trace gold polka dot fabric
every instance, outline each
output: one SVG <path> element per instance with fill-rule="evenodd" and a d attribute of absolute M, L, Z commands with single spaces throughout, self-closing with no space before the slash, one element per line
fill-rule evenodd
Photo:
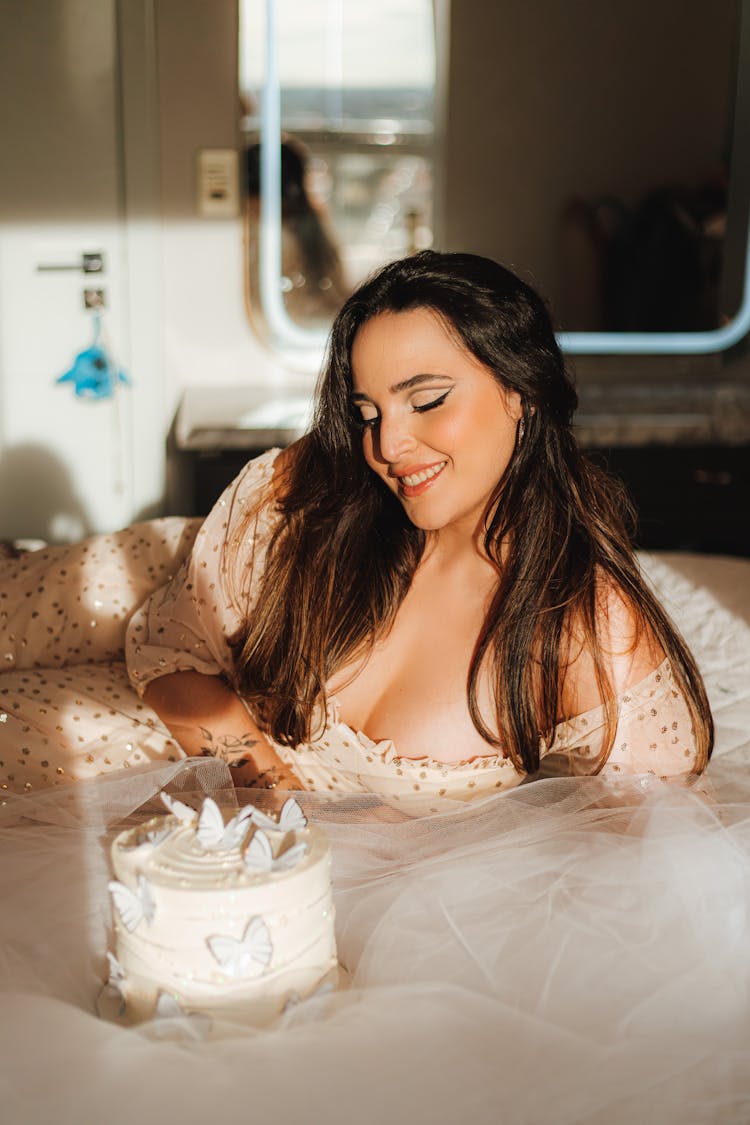
<path fill-rule="evenodd" d="M 517 771 L 510 760 L 499 755 L 480 756 L 468 761 L 444 763 L 429 757 L 411 758 L 400 756 L 392 740 L 374 741 L 361 732 L 355 731 L 340 719 L 338 704 L 334 697 L 328 702 L 326 726 L 322 736 L 311 743 L 292 748 L 274 743 L 276 752 L 293 769 L 303 788 L 314 791 L 352 794 L 375 793 L 408 815 L 424 815 L 446 811 L 465 802 L 514 788 L 524 780 L 524 775 Z"/>
<path fill-rule="evenodd" d="M 165 518 L 143 523 L 111 535 L 97 536 L 71 546 L 52 547 L 0 562 L 0 653 L 3 669 L 0 678 L 0 785 L 5 792 L 22 793 L 156 760 L 184 756 L 155 715 L 137 698 L 127 675 L 123 654 L 125 630 L 130 617 L 152 591 L 170 580 L 192 547 L 200 521 Z"/>
<path fill-rule="evenodd" d="M 696 765 L 696 748 L 692 721 L 685 699 L 677 687 L 669 661 L 665 661 L 640 682 L 624 691 L 618 698 L 618 720 L 614 741 L 601 773 L 612 778 L 626 774 L 654 775 L 665 780 L 690 773 Z M 569 774 L 587 773 L 587 763 L 596 759 L 601 754 L 605 729 L 604 708 L 598 708 L 557 725 L 552 752 L 566 760 Z M 542 755 L 547 752 L 543 744 Z"/>
<path fill-rule="evenodd" d="M 127 631 L 126 656 L 132 682 L 140 695 L 154 678 L 176 671 L 192 670 L 211 675 L 231 672 L 232 656 L 229 640 L 240 630 L 244 614 L 252 609 L 262 573 L 267 544 L 278 519 L 271 497 L 274 462 L 279 451 L 274 449 L 251 461 L 222 495 L 198 531 L 193 549 L 171 582 L 154 593 L 132 617 Z M 246 532 L 239 570 L 232 568 L 227 543 L 233 545 L 243 530 L 249 512 L 258 507 L 259 511 Z"/>
<path fill-rule="evenodd" d="M 174 761 L 185 756 L 155 715 L 139 701 L 130 684 L 123 661 L 72 666 L 62 669 L 13 672 L 2 677 L 2 732 L 0 736 L 0 785 L 4 791 L 23 793 L 153 761 Z"/>

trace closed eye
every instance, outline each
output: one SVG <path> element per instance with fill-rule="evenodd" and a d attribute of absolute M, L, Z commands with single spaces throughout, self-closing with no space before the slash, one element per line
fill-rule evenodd
<path fill-rule="evenodd" d="M 412 404 L 412 411 L 418 413 L 424 413 L 440 406 L 444 403 L 453 388 L 450 387 L 435 398 L 424 403 Z M 368 417 L 363 416 L 358 410 L 356 405 L 353 405 L 353 418 L 355 425 L 361 429 L 373 429 L 380 423 L 380 414 L 378 413 Z"/>
<path fill-rule="evenodd" d="M 414 405 L 413 410 L 419 413 L 423 413 L 438 407 L 443 403 L 451 392 L 452 388 L 450 388 L 436 398 L 426 403 L 419 405 Z"/>
<path fill-rule="evenodd" d="M 370 428 L 374 428 L 377 424 L 379 420 L 379 414 L 376 414 L 370 417 L 364 417 L 354 406 L 353 411 L 353 420 L 355 425 L 361 429 Z"/>

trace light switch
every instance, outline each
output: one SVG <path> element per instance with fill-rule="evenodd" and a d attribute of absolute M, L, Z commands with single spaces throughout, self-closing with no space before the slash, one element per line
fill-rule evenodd
<path fill-rule="evenodd" d="M 201 215 L 208 218 L 233 218 L 239 214 L 239 192 L 238 155 L 235 149 L 203 149 L 198 152 L 198 210 Z"/>

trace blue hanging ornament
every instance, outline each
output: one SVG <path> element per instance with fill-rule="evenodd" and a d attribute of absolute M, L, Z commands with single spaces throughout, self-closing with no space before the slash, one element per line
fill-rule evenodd
<path fill-rule="evenodd" d="M 56 384 L 72 382 L 76 397 L 88 399 L 105 399 L 113 397 L 116 387 L 120 383 L 129 385 L 130 381 L 127 375 L 114 362 L 108 350 L 101 341 L 103 315 L 100 308 L 93 313 L 94 337 L 92 345 L 77 354 L 71 368 L 56 379 Z"/>

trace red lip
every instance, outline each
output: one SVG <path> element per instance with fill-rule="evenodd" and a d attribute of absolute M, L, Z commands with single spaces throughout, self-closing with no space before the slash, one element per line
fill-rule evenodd
<path fill-rule="evenodd" d="M 443 462 L 443 468 L 431 478 L 416 485 L 412 486 L 406 485 L 402 478 L 413 473 L 417 473 L 441 464 L 440 461 L 412 468 L 411 466 L 407 471 L 398 474 L 398 489 L 401 496 L 405 498 L 412 498 L 420 495 L 432 487 L 441 477 L 446 466 Z"/>
<path fill-rule="evenodd" d="M 442 459 L 435 462 L 427 463 L 423 463 L 408 467 L 398 472 L 392 474 L 400 481 L 403 477 L 424 471 L 442 463 Z"/>

